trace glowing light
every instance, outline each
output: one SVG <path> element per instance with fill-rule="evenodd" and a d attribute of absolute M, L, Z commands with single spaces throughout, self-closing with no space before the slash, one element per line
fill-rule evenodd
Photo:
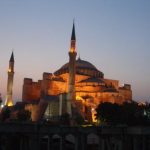
<path fill-rule="evenodd" d="M 12 101 L 9 101 L 9 103 L 8 101 L 6 105 L 9 106 L 13 106 L 13 105 Z"/>
<path fill-rule="evenodd" d="M 82 125 L 82 127 L 90 127 L 94 125 L 91 124 L 85 124 L 87 125 Z"/>
<path fill-rule="evenodd" d="M 96 110 L 93 108 L 91 108 L 92 117 L 92 121 L 95 122 L 97 122 L 95 115 L 96 114 Z"/>
<path fill-rule="evenodd" d="M 1 107 L 2 108 L 5 106 L 2 104 Z"/>
<path fill-rule="evenodd" d="M 70 52 L 72 53 L 76 51 L 75 50 L 72 46 L 72 48 L 70 48 Z"/>
<path fill-rule="evenodd" d="M 93 109 L 92 107 L 91 111 L 95 111 L 94 107 Z"/>
<path fill-rule="evenodd" d="M 76 100 L 82 100 L 83 102 L 83 98 L 79 96 L 76 96 Z"/>
<path fill-rule="evenodd" d="M 11 69 L 9 67 L 8 72 L 11 72 Z"/>

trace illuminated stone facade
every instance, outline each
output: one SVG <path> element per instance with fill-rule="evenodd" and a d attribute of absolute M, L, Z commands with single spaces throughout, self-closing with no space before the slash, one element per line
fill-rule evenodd
<path fill-rule="evenodd" d="M 120 104 L 126 101 L 131 101 L 132 99 L 132 93 L 131 86 L 127 84 L 121 87 L 119 86 L 119 82 L 118 80 L 106 79 L 104 78 L 104 74 L 95 67 L 95 66 L 88 62 L 80 59 L 79 57 L 76 61 L 76 78 L 75 83 L 76 101 L 83 105 L 81 109 L 84 113 L 85 111 L 85 107 L 86 107 L 90 108 L 94 115 L 94 113 L 95 109 L 99 103 L 103 102 L 107 102 L 118 103 Z M 32 79 L 25 78 L 24 80 L 23 89 L 23 95 L 22 99 L 27 102 L 40 100 L 42 86 L 44 85 L 45 93 L 47 93 L 47 95 L 58 95 L 62 93 L 67 93 L 68 91 L 68 71 L 69 73 L 68 63 L 64 65 L 58 70 L 53 74 L 51 73 L 43 73 L 43 79 L 38 81 L 39 82 L 33 82 Z"/>
<path fill-rule="evenodd" d="M 117 80 L 108 79 L 104 78 L 104 73 L 98 70 L 94 65 L 87 61 L 81 59 L 80 56 L 76 61 L 75 41 L 76 43 L 74 24 L 73 29 L 71 41 L 71 45 L 69 53 L 69 62 L 62 66 L 62 67 L 53 73 L 43 73 L 43 79 L 33 83 L 32 79 L 26 78 L 24 79 L 23 90 L 23 94 L 22 98 L 24 102 L 34 102 L 39 101 L 43 98 L 41 93 L 47 96 L 57 96 L 67 92 L 70 97 L 76 96 L 74 101 L 74 98 L 70 98 L 73 100 L 69 100 L 72 104 L 74 103 L 78 110 L 84 118 L 86 120 L 94 121 L 92 119 L 95 113 L 95 109 L 99 103 L 104 102 L 108 102 L 121 104 L 124 102 L 132 100 L 132 92 L 131 87 L 128 83 L 121 87 L 119 85 L 119 81 Z M 56 103 L 60 103 L 60 100 L 55 101 L 51 99 L 51 100 L 47 101 L 46 117 L 49 113 L 50 116 L 55 115 L 61 115 L 61 110 L 63 110 L 62 105 Z M 68 106 L 68 102 L 68 98 L 66 98 L 67 102 L 66 110 L 72 110 Z M 74 57 L 70 57 L 72 53 L 74 53 Z M 70 114 L 70 111 L 66 111 Z M 71 64 L 70 62 L 74 62 Z"/>

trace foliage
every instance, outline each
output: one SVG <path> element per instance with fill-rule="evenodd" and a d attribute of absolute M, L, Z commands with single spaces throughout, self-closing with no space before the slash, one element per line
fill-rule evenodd
<path fill-rule="evenodd" d="M 77 112 L 73 118 L 72 119 L 68 113 L 65 113 L 61 115 L 60 120 L 60 121 L 62 125 L 67 125 L 74 124 L 79 125 L 84 124 L 84 120 L 82 116 L 78 113 Z"/>
<path fill-rule="evenodd" d="M 31 112 L 30 112 L 27 110 L 21 109 L 23 110 L 18 111 L 17 116 L 17 120 L 20 121 L 29 121 L 31 118 Z"/>
<path fill-rule="evenodd" d="M 60 120 L 62 125 L 70 125 L 70 115 L 67 113 L 65 113 L 61 115 Z"/>
<path fill-rule="evenodd" d="M 81 125 L 85 123 L 84 119 L 81 115 L 80 113 L 76 113 L 74 118 L 75 122 L 77 125 Z"/>
<path fill-rule="evenodd" d="M 150 105 L 145 105 L 139 106 L 138 103 L 134 102 L 128 103 L 123 103 L 122 105 L 114 104 L 107 102 L 99 104 L 96 110 L 96 118 L 101 121 L 100 122 L 101 124 L 114 125 L 118 125 L 122 124 L 131 126 L 136 125 L 150 125 L 150 116 L 144 114 L 145 110 L 146 112 L 150 112 Z"/>
<path fill-rule="evenodd" d="M 10 118 L 11 112 L 10 108 L 6 106 L 2 109 L 0 116 L 0 120 L 3 121 L 5 121 Z"/>
<path fill-rule="evenodd" d="M 98 119 L 102 122 L 100 123 L 115 124 L 119 121 L 117 120 L 120 120 L 120 109 L 119 105 L 106 102 L 105 103 L 101 103 L 100 106 L 99 104 L 96 110 L 96 112 L 97 110 L 96 119 Z"/>

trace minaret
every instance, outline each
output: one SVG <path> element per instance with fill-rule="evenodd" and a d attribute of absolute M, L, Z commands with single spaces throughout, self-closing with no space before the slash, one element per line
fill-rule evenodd
<path fill-rule="evenodd" d="M 5 105 L 10 106 L 14 105 L 13 104 L 12 95 L 13 91 L 12 93 L 13 84 L 14 70 L 14 57 L 13 52 L 12 52 L 9 63 L 8 74 L 7 89 L 7 95 Z"/>
<path fill-rule="evenodd" d="M 75 29 L 74 22 L 73 25 L 71 39 L 71 44 L 69 54 L 69 75 L 68 88 L 68 92 L 67 107 L 67 112 L 71 117 L 72 115 L 71 104 L 74 102 L 75 98 L 75 80 L 76 68 L 75 70 L 76 57 L 77 53 L 76 52 L 76 42 Z"/>

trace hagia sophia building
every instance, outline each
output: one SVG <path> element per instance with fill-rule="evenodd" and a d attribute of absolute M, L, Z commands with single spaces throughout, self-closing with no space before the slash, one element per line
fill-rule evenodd
<path fill-rule="evenodd" d="M 53 73 L 43 73 L 43 79 L 37 82 L 33 82 L 31 78 L 24 78 L 23 88 L 22 95 L 22 102 L 25 103 L 25 108 L 32 112 L 32 120 L 35 121 L 42 117 L 49 118 L 62 115 L 64 113 L 68 113 L 73 116 L 74 112 L 78 111 L 84 119 L 90 122 L 96 121 L 94 116 L 96 107 L 103 102 L 108 102 L 122 104 L 123 102 L 127 102 L 132 101 L 132 92 L 130 84 L 125 84 L 120 87 L 119 84 L 119 80 L 109 79 L 105 78 L 102 71 L 97 69 L 94 65 L 87 61 L 82 59 L 81 57 L 76 58 L 77 53 L 76 50 L 76 42 L 75 27 L 73 23 L 71 39 L 71 44 L 69 52 L 69 61 Z"/>

